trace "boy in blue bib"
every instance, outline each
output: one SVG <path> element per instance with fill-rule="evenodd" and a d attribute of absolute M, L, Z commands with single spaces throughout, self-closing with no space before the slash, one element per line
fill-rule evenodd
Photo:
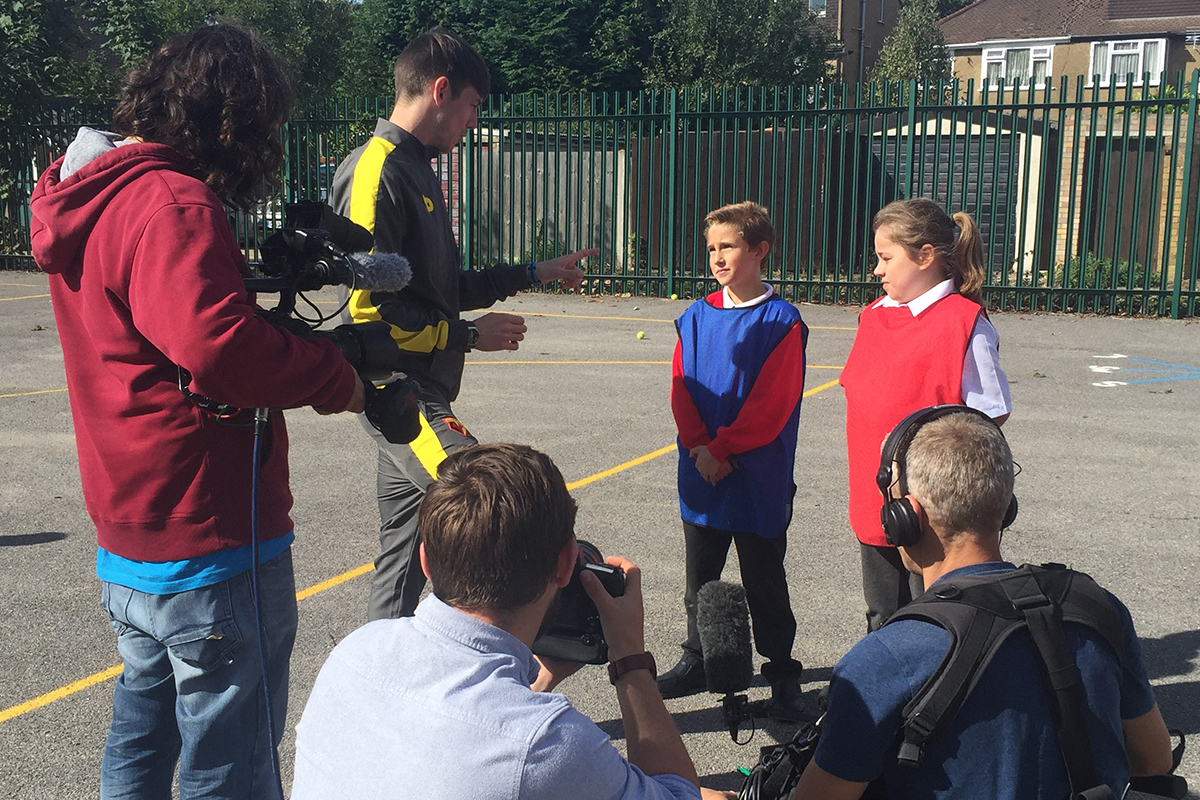
<path fill-rule="evenodd" d="M 680 508 L 685 532 L 687 637 L 680 662 L 657 681 L 664 698 L 682 697 L 705 690 L 703 659 L 696 622 L 696 597 L 701 585 L 720 578 L 731 542 L 736 545 L 757 651 L 767 660 L 761 671 L 772 687 L 771 711 L 777 716 L 796 719 L 803 710 L 800 692 L 801 663 L 791 657 L 796 628 L 783 565 L 795 486 L 793 478 L 799 414 L 804 385 L 807 329 L 798 310 L 762 281 L 763 265 L 776 239 L 766 207 L 748 201 L 715 209 L 704 220 L 711 272 L 723 288 L 692 304 L 676 322 L 679 338 L 674 358 L 671 403 L 678 431 Z"/>

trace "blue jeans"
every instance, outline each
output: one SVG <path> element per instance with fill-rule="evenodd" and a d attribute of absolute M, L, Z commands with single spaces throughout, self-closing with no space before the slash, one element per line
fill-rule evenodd
<path fill-rule="evenodd" d="M 113 718 L 101 764 L 101 800 L 170 800 L 175 761 L 179 762 L 180 800 L 199 798 L 246 799 L 274 796 L 259 651 L 250 571 L 213 585 L 176 594 L 152 595 L 108 582 L 102 583 L 102 604 L 118 637 L 118 650 L 125 663 L 113 694 Z M 289 663 L 298 622 L 290 548 L 260 567 L 260 589 L 273 720 L 277 746 L 285 725 Z"/>

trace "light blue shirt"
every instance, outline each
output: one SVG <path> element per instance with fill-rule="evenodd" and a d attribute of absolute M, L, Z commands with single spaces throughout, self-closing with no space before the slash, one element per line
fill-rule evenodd
<path fill-rule="evenodd" d="M 539 669 L 529 647 L 507 632 L 459 612 L 431 595 L 418 606 L 415 617 L 371 622 L 349 635 L 335 648 L 319 674 L 298 727 L 292 800 L 368 800 L 372 798 L 421 798 L 425 800 L 501 800 L 616 800 L 679 800 L 700 798 L 693 783 L 677 775 L 648 776 L 621 756 L 608 736 L 559 693 L 535 692 L 529 688 Z"/>
<path fill-rule="evenodd" d="M 122 557 L 98 547 L 95 572 L 101 581 L 113 583 L 153 595 L 173 594 L 214 585 L 252 569 L 252 545 L 246 545 L 183 560 L 159 562 L 138 561 Z M 265 564 L 290 547 L 294 540 L 294 531 L 261 543 L 259 550 L 259 564 Z"/>

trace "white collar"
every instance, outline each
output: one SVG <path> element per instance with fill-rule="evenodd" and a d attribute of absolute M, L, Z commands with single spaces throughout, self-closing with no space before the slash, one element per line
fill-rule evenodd
<path fill-rule="evenodd" d="M 767 290 L 760 295 L 750 300 L 739 303 L 734 303 L 727 287 L 722 289 L 723 303 L 723 307 L 727 309 L 734 308 L 746 308 L 755 306 L 764 302 L 774 294 L 773 286 L 763 283 Z"/>
<path fill-rule="evenodd" d="M 938 301 L 956 292 L 953 279 L 948 279 L 939 283 L 908 303 L 900 303 L 886 295 L 875 303 L 875 307 L 883 308 L 902 307 L 907 307 L 915 317 Z"/>

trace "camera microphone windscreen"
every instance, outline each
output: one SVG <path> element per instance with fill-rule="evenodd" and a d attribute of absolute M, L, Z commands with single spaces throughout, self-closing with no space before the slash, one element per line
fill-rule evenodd
<path fill-rule="evenodd" d="M 707 687 L 710 692 L 729 695 L 744 691 L 749 688 L 754 676 L 748 607 L 744 588 L 740 585 L 713 580 L 701 587 L 697 596 L 697 622 Z"/>
<path fill-rule="evenodd" d="M 358 289 L 381 291 L 399 291 L 409 284 L 412 278 L 412 270 L 406 259 L 395 253 L 375 253 L 357 252 L 348 256 L 354 278 L 354 286 Z"/>

